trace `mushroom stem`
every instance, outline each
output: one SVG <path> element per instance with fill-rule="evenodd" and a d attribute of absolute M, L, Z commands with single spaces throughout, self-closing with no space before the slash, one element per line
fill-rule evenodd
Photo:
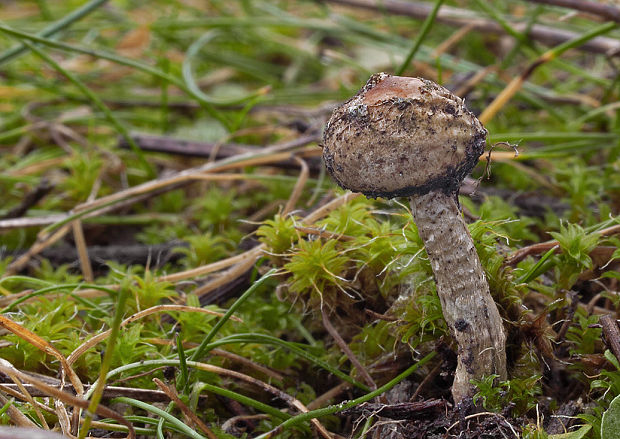
<path fill-rule="evenodd" d="M 506 370 L 505 337 L 501 317 L 490 293 L 488 284 L 471 236 L 457 204 L 455 194 L 434 190 L 422 195 L 416 195 L 409 197 L 414 219 L 430 260 L 444 316 L 450 331 L 458 346 L 458 362 L 452 392 L 455 403 L 459 403 L 465 398 L 473 396 L 474 389 L 470 380 L 496 373 L 504 381 L 507 376 Z"/>

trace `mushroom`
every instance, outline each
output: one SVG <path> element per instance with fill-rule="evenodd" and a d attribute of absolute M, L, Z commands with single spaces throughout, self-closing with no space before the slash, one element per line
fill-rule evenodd
<path fill-rule="evenodd" d="M 487 131 L 476 117 L 466 109 L 462 100 L 443 87 L 425 79 L 394 76 L 381 72 L 372 76 L 356 95 L 335 109 L 324 130 L 323 157 L 328 171 L 340 186 L 373 198 L 409 197 L 413 216 L 430 261 L 445 320 L 458 346 L 458 361 L 451 393 L 456 404 L 473 395 L 474 389 L 471 380 L 494 374 L 506 380 L 505 333 L 500 315 L 491 295 L 486 278 L 469 231 L 460 211 L 457 196 L 462 179 L 473 169 L 484 150 Z"/>

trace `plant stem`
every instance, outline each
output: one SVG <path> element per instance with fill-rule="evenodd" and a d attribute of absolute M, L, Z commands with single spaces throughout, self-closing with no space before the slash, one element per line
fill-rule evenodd
<path fill-rule="evenodd" d="M 430 30 L 431 27 L 444 0 L 436 0 L 433 8 L 429 15 L 426 18 L 423 24 L 422 28 L 405 60 L 395 74 L 398 75 L 402 75 L 413 59 L 424 39 Z"/>
<path fill-rule="evenodd" d="M 128 288 L 125 286 L 119 290 L 114 318 L 111 326 L 111 330 L 100 370 L 99 377 L 94 388 L 86 416 L 78 437 L 82 439 L 86 437 L 92 421 L 93 415 L 96 411 L 103 394 L 106 383 L 106 377 L 110 369 L 115 348 L 116 341 L 118 337 L 119 333 L 127 296 Z"/>

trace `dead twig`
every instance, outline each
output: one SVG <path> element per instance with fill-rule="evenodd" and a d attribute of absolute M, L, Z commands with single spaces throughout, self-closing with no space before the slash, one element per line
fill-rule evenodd
<path fill-rule="evenodd" d="M 541 254 L 546 252 L 557 246 L 556 252 L 561 251 L 557 240 L 552 240 L 535 244 L 520 249 L 514 252 L 506 259 L 504 264 L 513 266 L 526 258 L 527 256 L 532 255 Z M 593 233 L 599 234 L 602 237 L 610 236 L 615 234 L 620 233 L 620 224 L 618 224 Z"/>
<path fill-rule="evenodd" d="M 571 9 L 590 14 L 596 15 L 605 19 L 617 22 L 620 22 L 620 9 L 611 4 L 607 4 L 600 2 L 594 2 L 582 0 L 527 0 L 532 3 L 538 3 L 561 7 Z"/>
<path fill-rule="evenodd" d="M 342 338 L 336 329 L 331 323 L 330 318 L 322 305 L 321 310 L 324 327 L 334 340 L 341 350 L 347 357 L 352 364 L 357 370 L 360 375 L 372 390 L 376 390 L 377 388 L 376 384 L 366 369 L 355 355 L 350 348 Z"/>
<path fill-rule="evenodd" d="M 343 382 L 324 393 L 320 395 L 312 401 L 307 406 L 309 410 L 314 410 L 322 407 L 326 405 L 329 401 L 342 393 L 351 387 L 351 384 L 347 382 Z"/>
<path fill-rule="evenodd" d="M 205 433 L 209 439 L 216 439 L 218 438 L 208 426 L 201 420 L 190 409 L 179 397 L 175 389 L 167 385 L 157 378 L 153 378 L 153 381 L 161 391 L 165 393 L 170 399 L 170 400 L 176 404 L 186 417 L 186 418 L 190 420 L 193 425 L 198 427 L 201 431 Z"/>
<path fill-rule="evenodd" d="M 301 170 L 300 174 L 291 194 L 282 212 L 282 215 L 286 215 L 292 211 L 295 205 L 301 196 L 306 183 L 309 177 L 309 168 L 307 162 L 299 157 L 295 156 L 293 158 L 296 163 L 300 166 Z"/>
<path fill-rule="evenodd" d="M 88 409 L 89 401 L 72 395 L 62 391 L 41 381 L 13 368 L 6 360 L 0 359 L 0 372 L 7 374 L 12 373 L 22 381 L 33 385 L 47 396 L 53 398 L 57 401 L 71 405 L 85 410 Z M 131 423 L 114 411 L 100 404 L 96 408 L 96 413 L 104 417 L 109 417 L 114 419 L 128 428 L 128 439 L 135 439 L 135 432 Z"/>
<path fill-rule="evenodd" d="M 205 371 L 214 373 L 219 375 L 237 379 L 258 387 L 264 391 L 271 394 L 285 402 L 289 405 L 302 413 L 310 411 L 303 403 L 292 396 L 281 390 L 264 382 L 252 377 L 239 372 L 200 362 L 187 361 L 188 366 L 196 368 Z M 332 439 L 332 435 L 327 430 L 317 419 L 313 418 L 310 421 L 324 439 Z"/>
<path fill-rule="evenodd" d="M 58 222 L 58 227 L 50 226 L 39 233 L 37 240 L 29 250 L 29 251 L 10 264 L 5 271 L 5 276 L 13 274 L 23 269 L 32 257 L 58 240 L 67 232 L 70 227 L 62 222 L 72 219 L 81 219 L 82 217 L 99 215 L 107 209 L 117 209 L 121 202 L 128 202 L 133 205 L 137 198 L 158 190 L 168 191 L 176 188 L 178 184 L 189 184 L 201 175 L 229 170 L 252 165 L 264 165 L 291 158 L 291 151 L 318 140 L 318 135 L 314 134 L 295 139 L 289 142 L 265 148 L 258 152 L 251 152 L 233 156 L 219 161 L 207 163 L 203 166 L 182 171 L 168 177 L 153 180 L 96 200 L 83 203 L 75 207 L 71 213 L 66 215 L 65 219 Z"/>
<path fill-rule="evenodd" d="M 418 19 L 423 19 L 427 17 L 435 6 L 431 3 L 413 2 L 397 0 L 324 0 L 327 2 L 371 10 L 383 13 L 385 11 L 395 14 L 407 16 Z M 506 33 L 505 29 L 498 23 L 488 19 L 482 18 L 468 10 L 450 7 L 443 5 L 437 15 L 436 21 L 457 27 L 472 25 L 474 29 L 484 34 L 497 34 L 502 35 Z M 529 29 L 528 38 L 549 46 L 555 46 L 577 37 L 579 34 L 574 32 L 535 24 Z M 604 37 L 596 37 L 577 49 L 601 54 L 618 53 L 620 49 L 620 43 L 617 39 Z M 527 23 L 513 24 L 513 28 L 520 32 L 526 29 Z"/>
<path fill-rule="evenodd" d="M 106 386 L 102 395 L 102 399 L 110 399 L 123 396 L 132 398 L 147 402 L 166 402 L 170 399 L 162 392 L 157 390 L 126 387 L 110 386 Z M 19 391 L 17 384 L 0 384 L 0 391 L 8 394 L 19 399 L 26 400 L 25 395 Z M 28 391 L 29 394 L 34 397 L 44 397 L 48 395 L 30 384 L 21 383 L 21 386 Z M 65 392 L 74 392 L 73 386 L 67 383 L 61 388 L 59 379 L 56 388 Z M 35 400 L 37 407 L 50 413 L 55 413 L 51 408 Z M 87 385 L 84 390 L 88 391 L 91 387 Z"/>
<path fill-rule="evenodd" d="M 0 219 L 6 219 L 17 218 L 25 214 L 31 207 L 35 205 L 51 191 L 55 187 L 44 177 L 34 189 L 26 194 L 18 206 L 11 209 L 5 214 L 0 217 Z"/>
<path fill-rule="evenodd" d="M 9 404 L 9 399 L 5 397 L 1 392 L 0 395 L 0 403 L 4 406 L 8 404 L 8 408 L 6 412 L 11 420 L 15 425 L 23 427 L 38 428 L 37 424 L 32 421 L 27 417 L 16 407 L 12 404 Z"/>
<path fill-rule="evenodd" d="M 92 267 L 88 253 L 86 242 L 82 226 L 82 222 L 76 219 L 72 224 L 73 233 L 75 244 L 79 258 L 80 264 L 82 271 L 82 276 L 86 282 L 93 282 L 94 276 Z"/>

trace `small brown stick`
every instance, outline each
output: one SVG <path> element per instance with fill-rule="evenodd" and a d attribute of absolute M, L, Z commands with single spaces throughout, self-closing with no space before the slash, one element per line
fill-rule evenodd
<path fill-rule="evenodd" d="M 258 150 L 259 147 L 255 146 L 250 147 L 242 144 L 222 144 L 214 142 L 201 142 L 191 141 L 169 137 L 138 134 L 132 134 L 131 137 L 141 150 L 148 151 L 168 153 L 185 156 L 200 157 L 212 157 L 213 152 L 217 151 L 215 158 L 220 159 Z M 129 148 L 126 138 L 120 137 L 118 145 L 121 148 Z"/>
<path fill-rule="evenodd" d="M 219 439 L 208 426 L 200 419 L 190 409 L 178 396 L 176 390 L 162 382 L 159 378 L 153 378 L 153 381 L 161 391 L 165 393 L 169 397 L 172 402 L 174 402 L 188 419 L 211 439 Z"/>
<path fill-rule="evenodd" d="M 431 59 L 437 58 L 447 51 L 464 38 L 467 34 L 471 32 L 475 27 L 473 23 L 469 23 L 459 29 L 455 32 L 448 38 L 436 47 L 433 51 L 430 56 Z"/>
<path fill-rule="evenodd" d="M 133 398 L 141 401 L 160 402 L 167 402 L 168 398 L 164 393 L 157 390 L 133 388 L 128 387 L 106 386 L 102 395 L 102 399 L 110 399 L 122 396 Z M 0 391 L 4 392 L 12 396 L 25 400 L 25 396 L 17 390 L 18 386 L 15 384 L 0 384 Z M 43 397 L 48 396 L 42 392 L 31 384 L 21 384 L 33 397 Z M 37 407 L 50 413 L 55 413 L 50 407 L 36 401 Z M 73 387 L 69 384 L 65 384 L 61 390 L 69 392 L 73 392 Z M 91 386 L 86 386 L 85 389 L 89 390 Z M 60 383 L 58 379 L 58 387 Z"/>
<path fill-rule="evenodd" d="M 182 280 L 199 276 L 214 272 L 248 260 L 254 260 L 260 256 L 265 247 L 263 243 L 241 254 L 199 267 L 181 272 L 159 277 L 158 281 L 176 282 Z"/>
<path fill-rule="evenodd" d="M 38 428 L 37 424 L 32 421 L 27 417 L 17 408 L 12 404 L 10 404 L 7 409 L 7 413 L 12 422 L 16 425 L 22 427 L 34 428 Z M 0 392 L 0 403 L 4 406 L 8 404 L 9 400 Z"/>
<path fill-rule="evenodd" d="M 607 4 L 582 0 L 528 0 L 529 2 L 546 4 L 580 11 L 599 16 L 607 20 L 611 20 L 616 22 L 620 22 L 620 10 L 611 4 Z"/>
<path fill-rule="evenodd" d="M 376 390 L 377 388 L 376 384 L 366 369 L 352 351 L 331 323 L 330 318 L 324 308 L 323 304 L 321 304 L 321 309 L 323 324 L 328 333 L 330 334 L 342 351 L 353 365 L 364 380 L 372 390 Z"/>
<path fill-rule="evenodd" d="M 292 211 L 295 205 L 303 193 L 303 189 L 308 179 L 309 175 L 309 169 L 306 161 L 296 156 L 294 159 L 296 163 L 300 165 L 301 171 L 299 177 L 283 210 L 281 215 L 286 215 Z"/>
<path fill-rule="evenodd" d="M 79 395 L 83 395 L 84 391 L 83 384 L 65 357 L 52 345 L 50 343 L 21 325 L 2 315 L 0 315 L 0 327 L 6 329 L 43 352 L 56 358 L 61 364 L 61 372 L 64 380 L 65 373 L 68 377 Z"/>
<path fill-rule="evenodd" d="M 32 407 L 36 414 L 39 421 L 43 427 L 47 430 L 49 430 L 49 426 L 31 394 L 28 391 L 21 382 L 15 375 L 11 373 L 7 373 L 7 375 L 15 384 L 21 393 L 20 394 L 20 398 L 28 402 Z M 8 362 L 3 362 L 7 367 L 14 369 L 14 366 Z"/>
<path fill-rule="evenodd" d="M 200 298 L 222 286 L 227 284 L 251 269 L 256 262 L 256 258 L 250 258 L 233 266 L 216 278 L 195 289 L 193 292 L 196 296 Z"/>
<path fill-rule="evenodd" d="M 188 362 L 188 365 L 195 368 L 220 375 L 238 379 L 247 383 L 254 385 L 284 401 L 285 402 L 302 413 L 307 413 L 309 410 L 303 403 L 292 396 L 281 390 L 264 382 L 247 375 L 235 371 L 204 363 L 196 362 Z M 327 439 L 332 439 L 331 435 L 319 421 L 315 418 L 309 420 L 317 430 L 320 435 Z"/>
<path fill-rule="evenodd" d="M 93 270 L 91 264 L 87 249 L 86 242 L 82 226 L 82 222 L 79 220 L 71 222 L 73 231 L 74 239 L 79 259 L 83 277 L 86 282 L 93 282 L 94 278 Z"/>
<path fill-rule="evenodd" d="M 326 0 L 327 2 L 382 12 L 386 11 L 390 13 L 407 16 L 419 19 L 424 19 L 430 14 L 434 6 L 431 2 L 412 2 L 401 0 Z M 461 27 L 472 23 L 477 31 L 486 34 L 506 34 L 505 29 L 495 21 L 482 18 L 468 10 L 450 7 L 443 5 L 437 15 L 436 21 L 457 27 Z M 575 38 L 579 35 L 574 32 L 536 24 L 531 27 L 528 34 L 529 38 L 549 46 L 554 46 Z M 616 38 L 596 37 L 576 49 L 601 54 L 614 53 L 620 49 L 620 44 Z M 525 30 L 527 24 L 512 25 L 519 31 Z"/>
<path fill-rule="evenodd" d="M 602 292 L 599 292 L 592 297 L 588 303 L 586 308 L 588 316 L 592 314 L 596 304 L 601 298 L 602 296 Z"/>
<path fill-rule="evenodd" d="M 557 246 L 559 247 L 556 251 L 560 252 L 559 243 L 557 240 L 553 240 L 531 245 L 520 249 L 512 253 L 505 261 L 504 265 L 514 265 L 528 257 L 526 256 L 544 253 Z M 615 234 L 620 233 L 620 224 L 618 224 L 593 233 L 599 234 L 602 237 L 610 236 Z"/>
<path fill-rule="evenodd" d="M 69 404 L 82 409 L 87 410 L 89 406 L 89 401 L 79 397 L 74 396 L 47 384 L 42 381 L 24 373 L 6 366 L 6 360 L 0 360 L 0 372 L 7 374 L 12 372 L 23 382 L 30 383 L 46 395 L 53 398 L 55 402 L 61 402 Z M 128 439 L 135 439 L 135 432 L 132 425 L 125 418 L 114 411 L 100 404 L 96 407 L 96 414 L 100 415 L 103 417 L 109 417 L 114 419 L 128 428 Z"/>
<path fill-rule="evenodd" d="M 605 342 L 609 347 L 619 362 L 620 360 L 620 331 L 618 327 L 618 324 L 615 318 L 612 314 L 602 315 L 599 319 L 600 325 L 601 323 Z"/>
<path fill-rule="evenodd" d="M 562 325 L 559 330 L 555 339 L 555 343 L 562 343 L 570 326 L 573 322 L 574 315 L 579 305 L 579 300 L 578 295 L 574 292 L 570 292 L 570 296 L 571 302 L 568 308 L 567 314 Z"/>
<path fill-rule="evenodd" d="M 441 369 L 441 363 L 440 363 L 434 367 L 422 381 L 417 387 L 412 395 L 409 400 L 411 402 L 415 401 L 425 386 L 434 379 Z"/>
<path fill-rule="evenodd" d="M 351 387 L 351 384 L 347 382 L 341 382 L 341 383 L 324 393 L 320 395 L 312 401 L 307 406 L 309 410 L 314 410 L 320 408 L 324 406 L 332 399 L 339 395 L 343 392 Z"/>
<path fill-rule="evenodd" d="M 156 373 L 157 372 L 162 371 L 166 372 L 165 371 L 171 367 L 169 366 L 162 366 L 151 369 L 150 369 L 144 372 L 135 374 L 114 380 L 112 383 L 117 384 L 134 380 L 135 379 L 151 375 Z"/>
<path fill-rule="evenodd" d="M 26 194 L 20 204 L 10 210 L 5 214 L 0 217 L 2 219 L 18 218 L 27 212 L 31 207 L 35 205 L 51 191 L 55 187 L 44 177 L 37 186 L 30 192 Z"/>
<path fill-rule="evenodd" d="M 51 234 L 39 239 L 32 245 L 28 251 L 11 263 L 5 270 L 4 276 L 9 276 L 18 272 L 26 266 L 32 257 L 36 255 L 46 248 L 63 238 L 71 229 L 71 224 L 66 224 Z"/>

